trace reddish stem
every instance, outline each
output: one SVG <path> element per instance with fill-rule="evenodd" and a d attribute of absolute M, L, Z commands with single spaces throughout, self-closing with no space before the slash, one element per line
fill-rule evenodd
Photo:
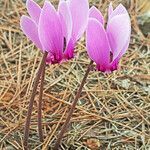
<path fill-rule="evenodd" d="M 41 76 L 41 80 L 40 91 L 39 96 L 38 111 L 38 128 L 39 138 L 41 142 L 43 142 L 43 138 L 42 123 L 42 103 L 43 89 L 44 82 L 45 72 L 46 62 L 45 64 L 44 62 Z"/>
<path fill-rule="evenodd" d="M 35 97 L 37 88 L 40 78 L 42 71 L 43 66 L 45 63 L 46 58 L 48 53 L 46 52 L 45 52 L 42 59 L 40 66 L 35 79 L 33 88 L 31 96 L 29 103 L 29 105 L 27 115 L 25 126 L 24 135 L 24 149 L 26 150 L 28 149 L 28 145 L 29 129 L 31 120 L 31 116 L 33 108 L 33 104 Z"/>
<path fill-rule="evenodd" d="M 64 134 L 66 131 L 69 125 L 70 121 L 71 118 L 75 109 L 75 107 L 77 103 L 81 93 L 84 85 L 86 81 L 87 78 L 92 66 L 93 62 L 92 60 L 88 66 L 87 70 L 81 83 L 79 87 L 79 90 L 78 90 L 75 98 L 73 102 L 69 112 L 66 120 L 58 136 L 58 140 L 57 138 L 54 148 L 54 150 L 58 150 L 60 144 Z"/>

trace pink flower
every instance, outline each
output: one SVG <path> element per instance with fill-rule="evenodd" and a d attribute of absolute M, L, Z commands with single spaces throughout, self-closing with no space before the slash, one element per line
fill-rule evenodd
<path fill-rule="evenodd" d="M 115 70 L 117 70 L 119 61 L 120 59 L 125 53 L 129 45 L 131 33 L 131 25 L 129 16 L 127 10 L 121 3 L 114 11 L 112 5 L 110 4 L 108 12 L 108 20 L 107 25 L 105 30 L 104 25 L 104 19 L 102 15 L 95 6 L 91 7 L 89 13 L 90 18 L 89 18 L 86 35 L 86 41 L 87 51 L 90 58 L 96 63 L 97 67 L 98 70 L 104 72 L 111 72 Z"/>
<path fill-rule="evenodd" d="M 30 17 L 26 16 L 22 16 L 21 19 L 21 28 L 25 34 L 38 48 L 42 50 L 42 52 L 47 51 L 48 53 L 47 59 L 47 63 L 56 64 L 54 63 L 59 63 L 63 60 L 68 60 L 74 57 L 74 51 L 75 45 L 77 41 L 81 37 L 85 30 L 88 22 L 89 7 L 88 0 L 70 0 L 64 1 L 66 0 L 60 0 L 58 8 L 58 12 L 51 3 L 47 1 L 45 1 L 43 8 L 41 8 L 32 0 L 27 0 L 27 9 L 30 16 Z"/>

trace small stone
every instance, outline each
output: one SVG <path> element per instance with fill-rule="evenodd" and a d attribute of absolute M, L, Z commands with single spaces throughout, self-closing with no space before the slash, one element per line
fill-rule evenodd
<path fill-rule="evenodd" d="M 94 138 L 90 138 L 88 139 L 84 142 L 84 146 L 85 145 L 92 150 L 99 150 L 99 149 L 101 145 L 100 141 L 98 139 Z"/>
<path fill-rule="evenodd" d="M 126 89 L 129 89 L 130 85 L 130 80 L 128 79 L 124 79 L 126 80 L 122 80 L 121 86 Z"/>
<path fill-rule="evenodd" d="M 11 146 L 7 146 L 6 149 L 7 150 L 14 150 L 14 147 L 10 145 Z"/>
<path fill-rule="evenodd" d="M 12 92 L 7 92 L 2 99 L 2 101 L 8 102 L 11 101 L 14 95 Z"/>
<path fill-rule="evenodd" d="M 149 33 L 150 35 L 150 11 L 138 17 L 138 23 L 140 28 L 143 33 L 143 34 L 147 36 Z"/>

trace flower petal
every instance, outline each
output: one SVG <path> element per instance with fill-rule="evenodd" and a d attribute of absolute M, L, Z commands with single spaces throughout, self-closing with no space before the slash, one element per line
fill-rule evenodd
<path fill-rule="evenodd" d="M 37 26 L 33 20 L 32 22 L 32 19 L 26 16 L 22 16 L 20 22 L 20 24 L 21 28 L 27 37 L 33 42 L 34 42 L 35 45 L 42 50 L 42 46 L 40 42 L 38 34 L 38 30 Z"/>
<path fill-rule="evenodd" d="M 38 24 L 41 11 L 41 9 L 39 5 L 32 0 L 27 0 L 27 3 L 26 4 L 28 12 L 32 19 Z"/>
<path fill-rule="evenodd" d="M 76 41 L 81 37 L 85 30 L 87 26 L 88 19 L 89 13 L 89 5 L 88 0 L 71 0 L 67 1 L 69 2 L 69 8 L 70 8 L 73 21 L 73 28 L 72 35 L 75 41 Z"/>
<path fill-rule="evenodd" d="M 119 61 L 128 48 L 130 40 L 130 36 L 126 43 L 124 47 L 117 57 L 111 62 L 110 66 L 110 70 L 113 71 L 118 69 L 118 67 Z"/>
<path fill-rule="evenodd" d="M 110 70 L 113 71 L 118 69 L 118 65 L 119 61 L 121 58 L 125 53 L 129 46 L 130 39 L 130 35 L 125 45 L 117 57 L 111 62 L 110 66 Z"/>
<path fill-rule="evenodd" d="M 94 6 L 92 6 L 89 11 L 89 17 L 97 19 L 100 23 L 104 25 L 104 19 L 100 11 Z"/>
<path fill-rule="evenodd" d="M 59 3 L 58 10 L 60 17 L 60 18 L 62 25 L 63 34 L 66 39 L 67 44 L 68 43 L 71 37 L 72 29 L 72 22 L 71 13 L 67 2 L 63 0 L 61 0 Z"/>
<path fill-rule="evenodd" d="M 110 56 L 110 49 L 106 33 L 104 28 L 102 24 L 97 21 L 96 19 L 90 18 L 88 24 L 86 35 L 86 41 L 87 51 L 89 56 L 97 65 L 98 69 L 102 71 L 107 70 L 108 64 L 109 66 Z"/>
<path fill-rule="evenodd" d="M 38 28 L 40 40 L 44 49 L 49 52 L 53 54 L 55 59 L 60 60 L 58 59 L 62 59 L 63 43 L 63 37 L 62 30 L 60 22 L 59 17 L 55 9 L 51 4 L 50 2 L 46 1 L 44 4 L 43 9 L 42 9 L 39 21 L 39 28 Z"/>
<path fill-rule="evenodd" d="M 125 51 L 124 49 L 126 46 L 124 45 L 128 45 L 131 32 L 131 26 L 130 19 L 128 14 L 122 14 L 124 15 L 120 15 L 116 16 L 109 21 L 111 22 L 108 22 L 107 29 L 107 33 L 111 49 L 111 50 L 113 54 L 113 60 L 116 59 L 116 58 L 122 50 Z"/>
<path fill-rule="evenodd" d="M 66 47 L 66 50 L 64 52 L 64 59 L 67 59 L 68 60 L 74 57 L 74 51 L 75 45 L 73 40 L 71 39 L 70 39 Z"/>
<path fill-rule="evenodd" d="M 126 43 L 121 51 L 116 58 L 116 60 L 115 58 L 112 62 L 112 66 L 114 64 L 118 64 L 118 63 L 120 59 L 125 53 L 129 46 L 130 40 L 130 35 Z"/>
<path fill-rule="evenodd" d="M 128 14 L 128 13 L 125 7 L 121 4 L 119 4 L 116 8 L 111 14 L 109 18 L 110 20 L 114 17 L 118 15 Z"/>

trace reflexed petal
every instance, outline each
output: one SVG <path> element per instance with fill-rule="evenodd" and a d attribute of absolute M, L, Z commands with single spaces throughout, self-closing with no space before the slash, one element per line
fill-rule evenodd
<path fill-rule="evenodd" d="M 115 71 L 113 70 L 118 70 L 119 60 L 121 59 L 115 59 L 115 60 L 111 62 L 110 67 L 110 72 Z"/>
<path fill-rule="evenodd" d="M 119 54 L 116 59 L 114 59 L 110 65 L 112 66 L 110 67 L 111 71 L 117 70 L 118 68 L 118 64 L 121 58 L 125 53 L 129 46 L 130 39 L 130 35 L 125 45 Z"/>
<path fill-rule="evenodd" d="M 108 18 L 109 18 L 113 11 L 113 9 L 112 2 L 111 2 L 108 9 Z"/>
<path fill-rule="evenodd" d="M 120 60 L 122 56 L 126 51 L 129 45 L 130 37 L 129 39 L 125 45 L 125 47 L 123 49 L 116 58 L 116 59 L 113 60 L 110 65 L 110 70 L 113 71 L 118 69 L 118 65 Z"/>
<path fill-rule="evenodd" d="M 71 37 L 72 29 L 72 21 L 70 9 L 69 10 L 68 3 L 66 1 L 62 0 L 63 1 L 60 1 L 58 8 L 58 13 L 59 11 L 60 18 L 62 25 L 63 34 L 66 39 L 67 43 L 68 43 Z"/>
<path fill-rule="evenodd" d="M 32 19 L 38 24 L 41 11 L 41 9 L 39 5 L 32 0 L 27 0 L 27 4 L 26 2 L 28 12 Z"/>
<path fill-rule="evenodd" d="M 126 9 L 122 4 L 119 4 L 116 8 L 111 14 L 109 18 L 110 20 L 115 16 L 119 15 L 128 14 L 127 10 Z"/>
<path fill-rule="evenodd" d="M 71 39 L 70 39 L 65 51 L 64 52 L 64 59 L 67 59 L 68 60 L 74 57 L 74 51 L 75 45 L 73 40 Z"/>
<path fill-rule="evenodd" d="M 118 69 L 118 64 L 121 58 L 124 54 L 128 48 L 130 40 L 130 36 L 126 43 L 124 47 L 117 57 L 117 58 L 112 61 L 110 65 L 110 67 L 111 65 L 110 70 L 113 71 Z"/>
<path fill-rule="evenodd" d="M 96 19 L 102 24 L 104 24 L 104 19 L 100 11 L 94 6 L 93 5 L 90 9 L 89 13 L 89 17 L 95 18 Z"/>
<path fill-rule="evenodd" d="M 74 39 L 74 40 L 78 40 L 81 37 L 85 30 L 87 26 L 88 19 L 89 13 L 89 5 L 88 0 L 69 0 L 69 6 L 70 8 L 73 21 L 73 28 L 72 35 Z"/>
<path fill-rule="evenodd" d="M 124 55 L 128 48 L 130 43 L 130 36 L 132 35 L 129 35 L 129 37 L 126 43 L 123 48 L 119 54 L 116 59 L 119 59 Z"/>
<path fill-rule="evenodd" d="M 128 14 L 123 14 L 125 15 L 120 15 L 116 16 L 109 21 L 111 22 L 108 22 L 107 29 L 107 33 L 109 41 L 111 48 L 112 54 L 113 52 L 113 60 L 117 58 L 116 57 L 120 54 L 122 50 L 125 51 L 124 48 L 128 46 L 125 45 L 129 45 L 126 43 L 130 43 L 129 42 L 131 31 L 131 26 L 130 19 Z"/>
<path fill-rule="evenodd" d="M 44 4 L 39 21 L 39 30 L 38 28 L 40 40 L 43 47 L 43 48 L 49 52 L 51 52 L 55 57 L 55 59 L 60 59 L 62 58 L 63 44 L 63 39 L 62 30 L 60 22 L 59 17 L 54 7 L 50 3 L 46 1 Z"/>
<path fill-rule="evenodd" d="M 32 19 L 26 16 L 22 16 L 20 22 L 21 28 L 27 37 L 33 42 L 34 42 L 35 45 L 42 50 L 42 46 L 40 42 L 38 34 L 38 30 L 37 26 L 33 20 L 32 22 Z"/>
<path fill-rule="evenodd" d="M 87 42 L 86 40 L 87 51 L 90 58 L 99 66 L 105 70 L 108 66 L 110 59 L 110 49 L 106 33 L 104 28 L 102 24 L 97 21 L 96 19 L 90 18 L 88 24 L 86 35 Z"/>

